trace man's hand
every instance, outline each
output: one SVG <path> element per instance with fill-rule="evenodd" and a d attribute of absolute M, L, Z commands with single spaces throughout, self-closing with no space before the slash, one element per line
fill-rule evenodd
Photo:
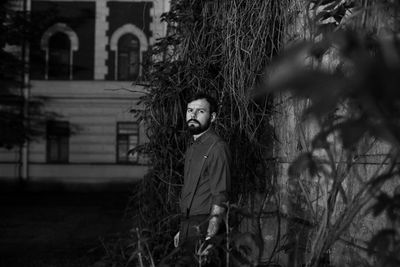
<path fill-rule="evenodd" d="M 205 241 L 201 243 L 201 244 L 199 248 L 196 253 L 199 258 L 201 264 L 209 261 L 210 259 L 210 255 L 214 246 L 210 241 L 211 238 L 210 237 L 206 237 Z"/>
<path fill-rule="evenodd" d="M 174 247 L 177 248 L 179 244 L 179 240 L 180 232 L 178 231 L 176 235 L 174 237 Z"/>

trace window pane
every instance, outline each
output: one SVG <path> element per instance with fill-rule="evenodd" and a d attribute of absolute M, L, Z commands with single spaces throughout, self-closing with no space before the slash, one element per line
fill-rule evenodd
<path fill-rule="evenodd" d="M 129 77 L 137 77 L 139 73 L 139 55 L 138 51 L 132 51 L 131 50 L 129 60 L 130 58 L 129 67 Z"/>
<path fill-rule="evenodd" d="M 138 143 L 138 136 L 132 135 L 130 136 L 129 137 L 129 149 L 133 149 Z"/>
<path fill-rule="evenodd" d="M 49 39 L 49 54 L 48 71 L 48 75 L 49 79 L 69 79 L 70 61 L 70 52 L 71 46 L 69 37 L 63 33 L 56 33 Z"/>
<path fill-rule="evenodd" d="M 140 45 L 139 41 L 137 37 L 131 34 L 126 34 L 121 37 L 118 42 L 118 80 L 134 80 L 138 77 L 140 68 Z"/>
<path fill-rule="evenodd" d="M 48 157 L 49 161 L 57 161 L 59 152 L 59 148 L 58 145 L 57 140 L 53 139 L 51 140 L 49 140 L 49 142 L 48 147 L 49 145 L 48 153 Z"/>
<path fill-rule="evenodd" d="M 136 123 L 119 123 L 118 126 L 118 134 L 137 134 L 138 130 L 138 124 Z"/>
<path fill-rule="evenodd" d="M 119 136 L 118 142 L 118 146 L 117 150 L 118 152 L 118 160 L 119 162 L 123 162 L 127 161 L 128 142 L 128 140 L 126 136 Z"/>
<path fill-rule="evenodd" d="M 135 148 L 138 144 L 139 139 L 138 134 L 138 124 L 129 122 L 121 122 L 117 124 L 117 162 L 137 162 L 137 153 L 133 155 L 134 154 L 129 154 L 129 151 Z"/>
<path fill-rule="evenodd" d="M 119 75 L 119 80 L 128 80 L 129 76 L 128 74 L 129 68 L 129 58 L 127 53 L 123 53 L 121 52 L 119 56 L 119 62 L 118 60 L 119 67 L 118 65 Z"/>
<path fill-rule="evenodd" d="M 59 140 L 59 160 L 62 162 L 66 162 L 68 161 L 69 149 L 69 140 L 67 136 L 61 136 Z"/>
<path fill-rule="evenodd" d="M 57 32 L 51 36 L 49 42 L 49 44 L 50 48 L 60 50 L 70 50 L 70 41 L 68 36 L 64 33 L 60 32 Z"/>
<path fill-rule="evenodd" d="M 126 52 L 133 50 L 138 50 L 139 48 L 139 41 L 137 37 L 132 34 L 126 34 L 122 36 L 121 36 L 118 42 L 119 50 Z"/>
<path fill-rule="evenodd" d="M 69 124 L 68 122 L 56 121 L 47 121 L 47 158 L 48 162 L 68 162 L 69 154 L 69 134 L 70 136 Z"/>

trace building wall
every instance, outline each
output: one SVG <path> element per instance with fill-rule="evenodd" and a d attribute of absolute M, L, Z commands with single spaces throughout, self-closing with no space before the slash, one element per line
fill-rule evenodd
<path fill-rule="evenodd" d="M 143 108 L 137 102 L 145 90 L 143 86 L 133 85 L 131 81 L 116 81 L 114 65 L 116 52 L 109 48 L 115 31 L 129 32 L 139 36 L 141 53 L 145 54 L 157 38 L 164 36 L 165 28 L 159 20 L 161 14 L 167 11 L 169 4 L 164 0 L 141 1 L 129 0 L 112 1 L 108 0 L 63 0 L 36 1 L 31 0 L 32 19 L 38 25 L 30 46 L 30 65 L 31 69 L 30 92 L 31 97 L 46 97 L 45 110 L 57 115 L 49 119 L 69 122 L 70 128 L 68 163 L 49 163 L 48 156 L 46 135 L 28 143 L 28 177 L 24 178 L 31 182 L 40 181 L 53 183 L 90 183 L 131 182 L 141 179 L 148 169 L 148 161 L 145 155 L 139 155 L 137 162 L 117 163 L 117 122 L 137 122 L 139 126 L 139 145 L 146 143 L 145 127 L 129 111 Z M 65 29 L 70 38 L 77 39 L 71 43 L 73 68 L 71 77 L 61 80 L 49 79 L 46 73 L 46 62 L 48 55 L 43 43 L 44 37 Z M 12 150 L 0 149 L 0 179 L 14 181 L 21 179 L 23 162 L 20 147 Z M 23 4 L 15 2 L 15 6 L 21 8 Z"/>
<path fill-rule="evenodd" d="M 150 28 L 151 23 L 153 19 L 150 15 L 150 11 L 153 6 L 152 2 L 124 2 L 110 1 L 107 6 L 109 10 L 109 24 L 108 37 L 111 43 L 112 35 L 120 29 L 121 29 L 125 26 L 133 25 L 147 37 L 146 40 L 141 40 L 141 46 L 147 46 L 149 36 L 152 36 L 152 32 Z M 112 80 L 116 80 L 115 74 L 114 70 L 116 65 L 115 58 L 117 51 L 111 47 L 107 45 L 108 59 L 108 72 L 105 79 Z M 142 58 L 145 56 L 142 52 Z M 147 44 L 143 44 L 144 41 Z"/>
<path fill-rule="evenodd" d="M 51 99 L 46 105 L 46 109 L 56 113 L 60 120 L 68 119 L 71 124 L 72 133 L 70 139 L 70 163 L 104 163 L 111 164 L 116 162 L 116 126 L 117 122 L 135 122 L 136 120 L 129 110 L 141 108 L 137 103 L 141 94 L 140 91 L 144 91 L 143 87 L 135 86 L 136 93 L 130 92 L 124 89 L 132 88 L 129 82 L 114 82 L 92 81 L 75 82 L 61 81 L 33 81 L 32 84 L 36 96 L 45 95 Z M 30 147 L 30 161 L 41 163 L 45 162 L 45 152 L 46 148 L 43 143 L 32 143 Z M 142 144 L 146 141 L 146 136 L 141 134 L 139 139 Z M 141 131 L 143 133 L 143 125 Z"/>
<path fill-rule="evenodd" d="M 41 39 L 44 33 L 48 28 L 57 23 L 64 23 L 70 27 L 77 35 L 79 40 L 79 49 L 73 53 L 73 80 L 89 80 L 93 79 L 94 71 L 94 46 L 95 48 L 94 38 L 96 7 L 95 1 L 76 1 L 72 2 L 56 1 L 32 1 L 32 21 L 40 21 L 39 32 L 35 36 L 31 43 L 31 79 L 45 79 L 45 52 L 41 46 Z"/>
<path fill-rule="evenodd" d="M 148 167 L 144 156 L 140 157 L 136 164 L 116 164 L 116 136 L 117 122 L 130 122 L 137 121 L 129 110 L 141 108 L 137 103 L 139 97 L 144 88 L 136 86 L 134 93 L 124 90 L 133 86 L 128 82 L 114 82 L 92 81 L 71 82 L 67 81 L 37 81 L 32 81 L 32 97 L 45 95 L 49 99 L 46 105 L 46 110 L 56 113 L 59 120 L 66 120 L 70 122 L 72 133 L 69 140 L 69 162 L 60 164 L 46 162 L 46 139 L 42 138 L 29 143 L 29 180 L 34 181 L 83 182 L 88 183 L 112 181 L 117 182 L 126 181 L 133 181 L 141 179 Z M 17 178 L 19 173 L 19 149 L 10 150 L 0 149 L 1 169 L 0 178 L 13 179 Z M 140 123 L 139 144 L 144 144 L 147 139 L 144 126 Z"/>

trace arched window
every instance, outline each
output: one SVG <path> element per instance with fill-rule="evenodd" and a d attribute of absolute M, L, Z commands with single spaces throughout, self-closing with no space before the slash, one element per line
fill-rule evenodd
<path fill-rule="evenodd" d="M 132 34 L 126 34 L 121 36 L 118 42 L 118 61 L 117 59 L 118 65 L 118 80 L 134 80 L 138 78 L 140 69 L 140 43 L 138 38 Z"/>
<path fill-rule="evenodd" d="M 141 64 L 142 60 L 142 56 L 148 48 L 148 42 L 147 37 L 141 29 L 132 24 L 126 24 L 117 29 L 112 35 L 110 41 L 110 50 L 114 52 L 114 71 L 113 75 L 115 80 L 135 80 L 142 76 L 142 69 Z"/>
<path fill-rule="evenodd" d="M 79 42 L 77 34 L 67 25 L 64 23 L 56 23 L 45 31 L 41 39 L 41 48 L 45 53 L 45 79 L 66 79 L 73 80 L 73 56 L 74 52 L 78 51 L 79 47 Z"/>
<path fill-rule="evenodd" d="M 58 32 L 50 37 L 49 42 L 49 50 L 48 73 L 48 79 L 70 79 L 70 57 L 71 45 L 69 37 L 65 33 Z"/>

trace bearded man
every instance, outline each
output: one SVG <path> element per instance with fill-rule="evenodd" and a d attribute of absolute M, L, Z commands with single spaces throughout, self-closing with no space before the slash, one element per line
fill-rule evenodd
<path fill-rule="evenodd" d="M 213 131 L 212 126 L 216 119 L 217 113 L 217 105 L 215 99 L 208 95 L 202 93 L 195 95 L 188 101 L 186 115 L 186 120 L 188 128 L 192 136 L 191 142 L 185 154 L 184 179 L 184 183 L 181 194 L 180 205 L 182 214 L 180 230 L 174 239 L 175 245 L 180 247 L 182 251 L 180 259 L 177 261 L 175 266 L 198 266 L 199 258 L 200 254 L 207 254 L 212 242 L 208 242 L 218 233 L 221 227 L 230 188 L 230 181 L 231 177 L 230 168 L 231 159 L 228 145 Z"/>

